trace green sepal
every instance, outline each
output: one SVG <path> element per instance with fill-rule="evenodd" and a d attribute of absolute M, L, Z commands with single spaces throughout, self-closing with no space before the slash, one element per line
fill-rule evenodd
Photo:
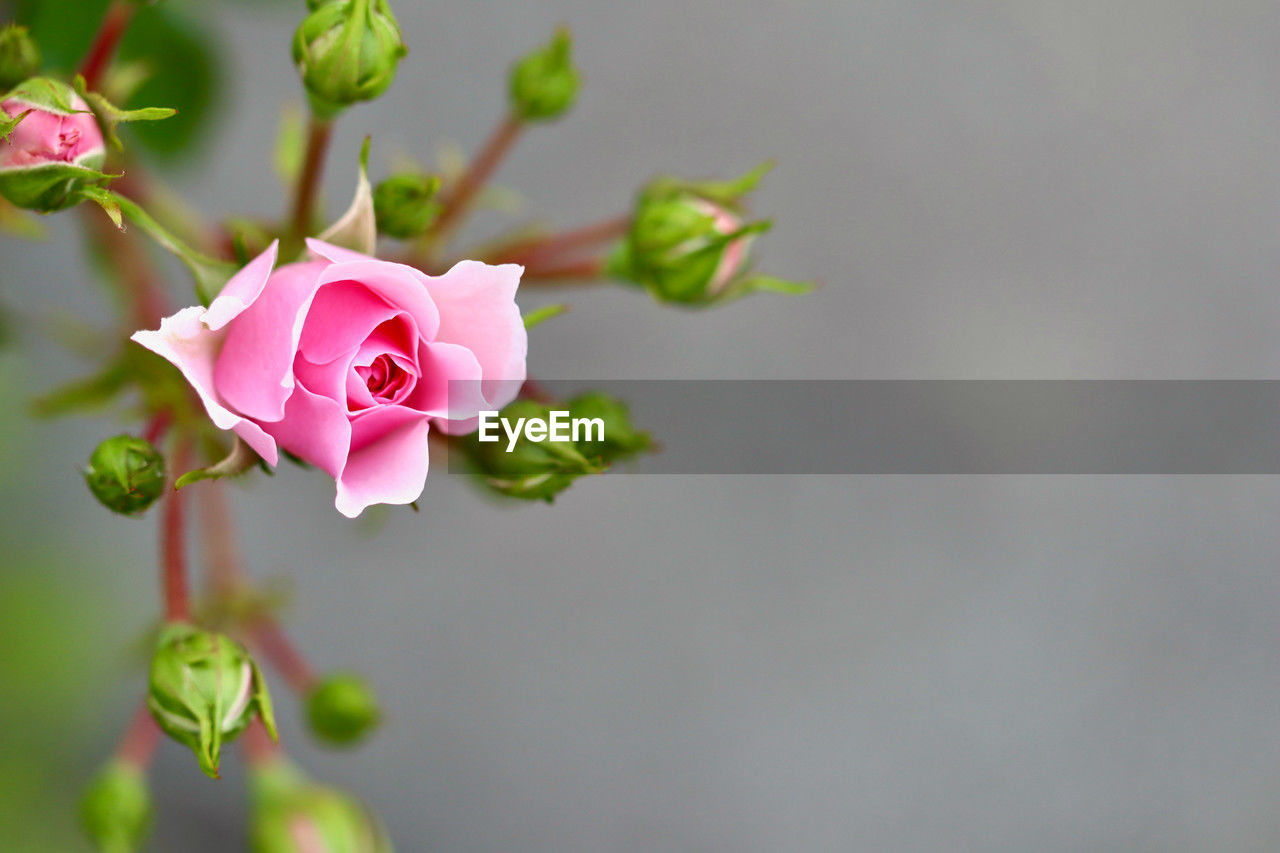
<path fill-rule="evenodd" d="M 163 120 L 176 114 L 176 110 L 170 108 L 152 107 L 129 110 L 122 109 L 116 106 L 100 93 L 88 89 L 86 81 L 82 75 L 76 75 L 74 82 L 75 91 L 89 103 L 100 120 L 108 140 L 114 148 L 120 151 L 123 147 L 116 132 L 117 125 L 124 122 Z"/>
<path fill-rule="evenodd" d="M 349 208 L 340 218 L 319 235 L 319 239 L 347 249 L 371 255 L 376 249 L 377 229 L 372 188 L 367 176 L 371 137 L 366 137 L 361 149 L 356 190 Z"/>
<path fill-rule="evenodd" d="M 0 100 L 15 99 L 46 111 L 68 115 L 91 112 L 90 110 L 77 108 L 72 101 L 73 89 L 62 81 L 47 77 L 33 77 L 23 81 L 1 96 Z"/>
<path fill-rule="evenodd" d="M 655 449 L 656 445 L 650 433 L 636 429 L 632 421 L 629 408 L 625 402 L 599 391 L 587 391 L 567 401 L 566 407 L 574 418 L 599 418 L 604 424 L 602 441 L 578 442 L 585 454 L 598 456 L 604 464 L 609 465 Z"/>
<path fill-rule="evenodd" d="M 45 213 L 55 212 L 73 206 L 86 198 L 86 191 L 90 191 L 103 183 L 120 176 L 102 172 L 87 165 L 54 162 L 27 167 L 10 168 L 0 171 L 0 194 L 17 207 Z"/>
<path fill-rule="evenodd" d="M 743 197 L 755 190 L 762 179 L 774 166 L 774 161 L 768 159 L 738 178 L 722 181 L 705 180 L 695 181 L 666 176 L 653 179 L 640 193 L 640 201 L 668 198 L 688 193 L 736 211 L 740 210 Z"/>
<path fill-rule="evenodd" d="M 0 140 L 7 140 L 9 136 L 33 109 L 27 109 L 11 117 L 6 113 L 0 111 Z"/>
<path fill-rule="evenodd" d="M 572 61 L 572 35 L 566 27 L 559 27 L 547 44 L 533 51 L 514 64 L 509 74 L 508 95 L 512 113 L 522 121 L 543 122 L 559 118 L 574 105 L 580 86 L 580 76 Z"/>
<path fill-rule="evenodd" d="M 105 440 L 95 448 L 83 473 L 86 484 L 99 503 L 116 513 L 128 516 L 140 516 L 163 494 L 166 482 L 166 466 L 164 456 L 146 439 L 123 433 Z"/>
<path fill-rule="evenodd" d="M 393 175 L 379 182 L 373 191 L 373 201 L 378 232 L 397 239 L 413 239 L 423 236 L 439 216 L 443 206 L 436 198 L 441 185 L 441 176 L 410 172 Z"/>
<path fill-rule="evenodd" d="M 214 465 L 189 471 L 181 475 L 175 482 L 175 489 L 181 489 L 190 484 L 204 480 L 237 476 L 246 472 L 255 466 L 260 457 L 237 436 L 228 455 Z"/>
<path fill-rule="evenodd" d="M 568 305 L 564 304 L 550 304 L 533 310 L 523 316 L 523 320 L 526 330 L 534 328 L 547 320 L 566 313 L 570 310 Z"/>

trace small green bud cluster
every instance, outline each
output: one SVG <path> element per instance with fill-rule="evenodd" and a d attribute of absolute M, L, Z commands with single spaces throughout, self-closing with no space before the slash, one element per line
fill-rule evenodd
<path fill-rule="evenodd" d="M 381 822 L 364 804 L 337 790 L 315 784 L 284 758 L 276 758 L 253 768 L 250 777 L 250 846 L 253 853 L 295 853 L 301 849 L 347 853 L 390 853 L 392 848 Z"/>
<path fill-rule="evenodd" d="M 102 505 L 113 511 L 124 515 L 137 516 L 146 511 L 162 494 L 166 483 L 166 470 L 164 458 L 151 443 L 141 438 L 125 434 L 102 441 L 95 449 L 83 474 L 87 485 L 94 496 Z"/>
<path fill-rule="evenodd" d="M 350 745 L 362 740 L 380 721 L 381 713 L 376 697 L 364 680 L 357 676 L 343 673 L 331 675 L 323 679 L 311 690 L 306 700 L 307 720 L 312 731 L 318 738 L 332 745 Z"/>
<path fill-rule="evenodd" d="M 294 61 L 298 68 L 316 114 L 322 118 L 329 118 L 356 102 L 371 100 L 382 94 L 393 83 L 398 63 L 407 52 L 396 20 L 385 0 L 308 0 L 311 11 L 296 31 L 292 47 Z"/>
<path fill-rule="evenodd" d="M 550 422 L 552 411 L 567 411 L 570 419 L 599 419 L 603 424 L 603 438 L 594 431 L 585 431 L 578 439 L 534 441 L 522 434 L 509 449 L 507 442 L 481 442 L 477 432 L 463 438 L 461 443 L 470 464 L 488 486 L 501 494 L 522 499 L 551 501 L 579 477 L 602 472 L 615 462 L 631 457 L 652 447 L 653 442 L 649 434 L 634 429 L 626 404 L 599 392 L 589 392 L 552 406 L 531 399 L 518 399 L 500 411 L 499 417 L 510 423 L 534 419 Z"/>
<path fill-rule="evenodd" d="M 809 285 L 749 273 L 749 248 L 753 237 L 770 229 L 771 220 L 744 221 L 743 197 L 752 190 L 769 167 L 766 163 L 741 178 L 726 182 L 692 182 L 669 178 L 657 178 L 641 190 L 634 205 L 630 230 L 608 259 L 607 272 L 616 278 L 645 287 L 658 301 L 701 306 L 725 302 L 759 289 L 798 294 L 811 289 Z"/>
<path fill-rule="evenodd" d="M 239 735 L 258 716 L 271 736 L 276 737 L 273 711 L 264 680 L 250 654 L 240 645 L 225 635 L 201 629 L 186 623 L 174 622 L 165 626 L 160 635 L 150 668 L 148 706 L 159 727 L 171 737 L 193 749 L 203 772 L 218 779 L 221 745 Z"/>
<path fill-rule="evenodd" d="M 572 38 L 568 29 L 562 27 L 556 31 L 550 42 L 526 55 L 512 66 L 508 82 L 508 95 L 513 114 L 521 120 L 531 122 L 546 122 L 559 118 L 574 105 L 580 86 L 580 76 L 572 61 Z"/>
<path fill-rule="evenodd" d="M 412 239 L 423 235 L 435 221 L 442 209 L 442 205 L 435 199 L 441 184 L 439 176 L 407 173 L 390 176 L 383 180 L 373 190 L 373 201 L 378 232 L 397 239 Z"/>

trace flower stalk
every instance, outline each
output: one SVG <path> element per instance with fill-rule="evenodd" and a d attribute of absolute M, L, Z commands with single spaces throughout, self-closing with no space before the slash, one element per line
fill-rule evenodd
<path fill-rule="evenodd" d="M 187 621 L 190 617 L 190 607 L 185 548 L 185 493 L 171 486 L 164 500 L 164 508 L 161 529 L 161 550 L 162 578 L 166 620 L 172 622 Z M 175 475 L 186 468 L 190 453 L 190 441 L 186 436 L 179 438 L 170 463 L 170 469 Z"/>
<path fill-rule="evenodd" d="M 97 88 L 111 63 L 121 40 L 133 19 L 136 9 L 136 4 L 130 0 L 113 0 L 106 12 L 89 50 L 79 70 L 89 88 Z"/>
<path fill-rule="evenodd" d="M 518 140 L 526 125 L 524 121 L 512 114 L 508 114 L 492 132 L 466 170 L 446 195 L 440 214 L 433 228 L 426 234 L 431 246 L 445 245 L 472 206 L 478 193 L 487 183 Z"/>
<path fill-rule="evenodd" d="M 318 118 L 313 114 L 310 118 L 303 166 L 296 185 L 289 228 L 290 248 L 300 247 L 303 239 L 308 235 L 314 215 L 314 211 L 318 189 L 332 135 L 333 121 Z"/>

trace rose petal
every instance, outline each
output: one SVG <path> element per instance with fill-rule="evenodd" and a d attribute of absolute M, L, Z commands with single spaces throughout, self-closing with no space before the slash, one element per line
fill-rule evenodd
<path fill-rule="evenodd" d="M 197 306 L 184 309 L 162 320 L 158 331 L 138 331 L 130 338 L 174 364 L 196 391 L 214 424 L 220 428 L 232 430 L 273 467 L 279 461 L 276 442 L 256 424 L 230 411 L 220 400 L 215 390 L 214 376 L 217 354 L 225 336 L 225 331 L 211 331 L 201 321 L 206 309 Z"/>
<path fill-rule="evenodd" d="M 435 339 L 440 325 L 440 314 L 429 292 L 422 285 L 420 279 L 421 273 L 405 265 L 371 259 L 334 263 L 324 268 L 319 281 L 320 285 L 343 281 L 356 282 L 379 296 L 391 305 L 408 312 L 413 318 L 422 337 L 428 340 Z"/>
<path fill-rule="evenodd" d="M 284 416 L 279 422 L 265 424 L 266 431 L 273 436 L 282 448 L 315 465 L 336 478 L 342 474 L 351 442 L 351 425 L 345 407 L 332 399 L 312 392 L 299 383 L 286 403 Z"/>
<path fill-rule="evenodd" d="M 319 364 L 328 362 L 359 345 L 379 326 L 397 315 L 403 316 L 408 323 L 412 324 L 412 318 L 404 312 L 394 307 L 364 285 L 353 281 L 339 281 L 320 287 L 311 303 L 302 331 L 299 348 L 309 361 Z M 416 327 L 410 336 L 417 338 Z"/>
<path fill-rule="evenodd" d="M 206 327 L 216 331 L 237 317 L 258 299 L 272 272 L 278 256 L 278 240 L 274 240 L 265 250 L 247 264 L 231 278 L 210 305 L 203 318 Z"/>
<path fill-rule="evenodd" d="M 433 340 L 461 345 L 474 352 L 483 372 L 482 391 L 491 408 L 498 409 L 513 400 L 526 376 L 527 334 L 514 298 L 524 267 L 512 264 L 494 266 L 475 261 L 461 261 L 442 276 L 429 276 L 419 273 L 439 310 L 441 324 Z"/>
<path fill-rule="evenodd" d="M 340 263 L 372 260 L 372 256 L 338 246 L 316 238 L 307 238 L 305 242 L 308 248 L 314 257 L 334 263 Z"/>
<path fill-rule="evenodd" d="M 235 322 L 226 327 L 226 338 L 214 370 L 215 387 L 223 399 L 232 407 L 247 416 L 261 422 L 278 421 L 284 416 L 285 403 L 295 386 L 291 367 L 309 305 L 318 287 L 324 266 L 320 261 L 283 265 L 271 275 L 256 300 L 238 315 Z"/>
<path fill-rule="evenodd" d="M 354 518 L 370 505 L 381 503 L 392 504 L 407 504 L 417 499 L 424 488 L 428 470 L 428 418 L 397 405 L 372 410 L 353 422 L 353 448 L 341 476 L 337 478 L 336 508 L 347 517 Z"/>
<path fill-rule="evenodd" d="M 435 417 L 450 419 L 468 419 L 476 416 L 479 411 L 490 408 L 481 390 L 482 369 L 472 350 L 459 345 L 436 341 L 423 343 L 419 353 L 420 376 L 416 389 L 405 401 L 405 405 Z"/>

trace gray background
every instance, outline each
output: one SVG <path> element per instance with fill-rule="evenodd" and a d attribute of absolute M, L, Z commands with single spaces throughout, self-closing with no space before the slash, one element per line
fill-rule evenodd
<path fill-rule="evenodd" d="M 894 850 L 1273 849 L 1280 841 L 1280 729 L 1277 722 L 1280 481 L 1264 477 L 606 477 L 579 484 L 554 506 L 491 507 L 456 478 L 431 479 L 419 515 L 397 510 L 380 527 L 341 520 L 324 475 L 290 470 L 237 491 L 237 513 L 253 574 L 295 579 L 290 627 L 317 665 L 361 668 L 380 688 L 389 721 L 368 746 L 348 756 L 309 747 L 281 685 L 285 741 L 311 771 L 374 802 L 403 850 Z M 503 67 L 561 21 L 574 25 L 588 85 L 570 121 L 531 134 L 499 176 L 562 225 L 616 213 L 640 179 L 661 170 L 725 176 L 777 157 L 755 207 L 779 221 L 762 246 L 765 271 L 825 282 L 820 295 L 794 299 L 764 296 L 703 314 L 665 310 L 622 288 L 573 293 L 574 312 L 531 335 L 531 370 L 560 378 L 1274 378 L 1280 356 L 1280 50 L 1280 6 L 1258 0 L 775 2 L 400 2 L 396 6 L 412 51 L 387 97 L 343 119 L 326 184 L 335 214 L 348 195 L 359 138 L 373 132 L 381 171 L 397 149 L 429 159 L 442 139 L 475 146 L 501 108 Z M 301 2 L 269 12 L 233 5 L 217 15 L 238 73 L 232 104 L 204 167 L 175 180 L 208 210 L 271 213 L 283 207 L 268 165 L 277 112 L 298 95 L 286 48 Z M 39 485 L 5 507 L 11 518 L 100 549 L 85 574 L 112 579 L 110 643 L 131 638 L 154 614 L 152 522 L 114 522 L 95 510 L 72 469 L 108 427 L 84 422 L 30 427 L 14 446 L 43 468 Z M 164 748 L 154 771 L 162 803 L 155 850 L 234 850 L 243 808 L 235 765 L 221 785 L 206 781 L 179 748 Z M 64 216 L 46 247 L 1 240 L 5 300 L 30 313 L 51 305 L 87 315 L 104 308 Z M 84 768 L 108 751 L 141 680 L 122 655 L 88 745 Z M 33 337 L 28 357 L 9 368 L 35 389 L 74 374 L 76 365 Z"/>

